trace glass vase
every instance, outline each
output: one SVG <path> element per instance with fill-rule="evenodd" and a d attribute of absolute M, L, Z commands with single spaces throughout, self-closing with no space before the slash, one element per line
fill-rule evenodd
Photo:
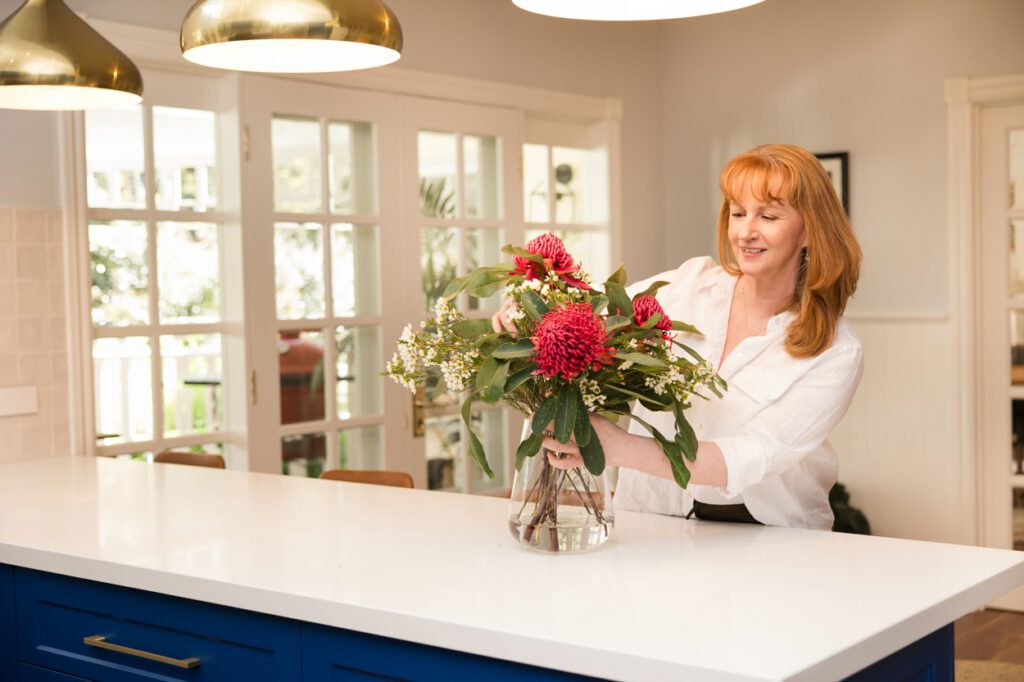
<path fill-rule="evenodd" d="M 552 466 L 548 459 L 548 451 L 542 449 L 537 455 L 527 458 L 515 475 L 509 511 L 509 524 L 512 534 L 518 541 L 531 548 L 551 552 L 581 552 L 599 547 L 608 540 L 614 521 L 611 493 L 605 473 L 595 477 L 585 467 L 562 469 Z"/>

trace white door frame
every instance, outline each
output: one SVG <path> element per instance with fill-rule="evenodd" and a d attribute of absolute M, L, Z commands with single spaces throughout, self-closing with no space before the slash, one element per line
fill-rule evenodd
<path fill-rule="evenodd" d="M 983 388 L 981 310 L 982 300 L 981 236 L 983 230 L 981 209 L 982 191 L 979 181 L 981 154 L 981 124 L 983 111 L 999 107 L 1024 104 L 1024 75 L 970 79 L 962 78 L 946 80 L 946 96 L 948 123 L 948 203 L 950 250 L 950 297 L 957 352 L 957 379 L 960 464 L 960 498 L 956 503 L 963 512 L 964 521 L 960 535 L 965 543 L 987 545 L 996 541 L 986 532 L 985 475 L 986 468 L 982 414 Z"/>

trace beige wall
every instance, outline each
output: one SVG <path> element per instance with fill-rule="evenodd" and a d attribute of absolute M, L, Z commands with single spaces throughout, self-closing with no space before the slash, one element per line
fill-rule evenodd
<path fill-rule="evenodd" d="M 36 112 L 0 110 L 0 206 L 57 207 L 61 206 L 61 191 L 58 168 L 58 134 L 57 115 L 49 112 Z"/>
<path fill-rule="evenodd" d="M 947 194 L 945 78 L 1024 73 L 1024 3 L 1017 0 L 768 0 L 763 5 L 718 17 L 674 23 L 665 29 L 662 46 L 666 239 L 666 253 L 670 262 L 709 252 L 718 196 L 716 176 L 723 163 L 748 147 L 765 142 L 794 142 L 816 152 L 849 151 L 851 167 L 851 216 L 866 255 L 861 282 L 848 314 L 865 346 L 865 375 L 851 410 L 832 438 L 842 461 L 840 476 L 879 534 L 966 543 L 974 540 L 974 515 L 966 497 L 971 482 L 962 479 L 957 382 L 957 346 L 950 308 L 950 263 Z"/>
<path fill-rule="evenodd" d="M 67 321 L 64 291 L 64 272 L 62 252 L 62 215 L 59 210 L 49 209 L 0 207 L 0 389 L 18 386 L 35 386 L 38 393 L 38 413 L 21 416 L 0 416 L 0 461 L 30 457 L 43 457 L 67 453 L 69 448 L 68 411 L 68 358 L 65 329 Z"/>

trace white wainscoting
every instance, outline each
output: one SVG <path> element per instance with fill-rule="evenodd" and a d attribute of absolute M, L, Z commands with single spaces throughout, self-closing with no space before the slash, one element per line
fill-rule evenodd
<path fill-rule="evenodd" d="M 906 315 L 892 316 L 851 315 L 849 320 L 863 344 L 865 361 L 864 376 L 851 408 L 831 438 L 841 460 L 839 477 L 851 494 L 851 503 L 864 511 L 875 535 L 967 544 L 973 543 L 975 511 L 962 496 L 956 393 L 956 363 L 953 326 L 945 316 Z"/>

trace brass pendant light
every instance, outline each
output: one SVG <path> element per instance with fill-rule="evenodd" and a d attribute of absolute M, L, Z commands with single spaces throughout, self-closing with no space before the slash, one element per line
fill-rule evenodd
<path fill-rule="evenodd" d="M 73 110 L 123 107 L 142 101 L 143 83 L 139 70 L 130 59 L 93 29 L 64 4 L 63 0 L 26 0 L 19 9 L 0 24 L 0 108 L 39 110 Z"/>
<path fill-rule="evenodd" d="M 629 21 L 675 19 L 725 12 L 752 6 L 764 0 L 513 0 L 514 4 L 527 11 L 559 18 L 610 21 Z"/>
<path fill-rule="evenodd" d="M 402 29 L 395 14 L 380 0 L 198 0 L 185 16 L 180 32 L 180 46 L 185 59 L 205 66 L 244 71 L 287 73 L 344 71 L 382 66 L 398 60 L 403 46 Z"/>

